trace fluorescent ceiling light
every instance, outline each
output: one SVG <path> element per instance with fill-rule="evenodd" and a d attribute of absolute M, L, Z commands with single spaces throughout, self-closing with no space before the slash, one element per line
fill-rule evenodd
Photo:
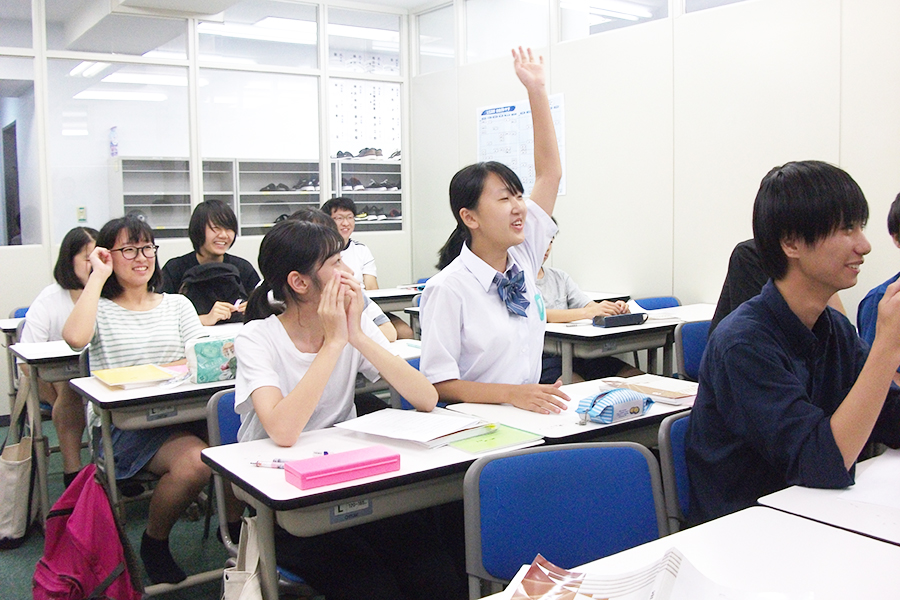
<path fill-rule="evenodd" d="M 240 24 L 203 22 L 198 25 L 198 33 L 203 34 L 235 38 L 296 44 L 313 45 L 317 43 L 316 23 L 312 22 L 284 19 L 274 19 L 276 27 L 260 26 L 260 24 L 274 18 L 266 18 L 256 24 L 250 25 Z M 293 21 L 294 25 L 287 26 L 284 21 Z"/>
<path fill-rule="evenodd" d="M 645 6 L 624 0 L 589 0 L 588 5 L 589 11 L 630 20 L 647 19 L 652 18 L 652 14 L 649 9 Z"/>
<path fill-rule="evenodd" d="M 80 76 L 88 78 L 95 76 L 111 65 L 109 63 L 88 61 L 83 61 L 77 65 L 69 72 L 69 76 Z"/>
<path fill-rule="evenodd" d="M 384 42 L 391 42 L 399 44 L 399 32 L 387 30 L 343 25 L 328 24 L 327 29 L 329 36 L 345 37 L 356 39 L 363 39 Z"/>
<path fill-rule="evenodd" d="M 120 71 L 109 75 L 100 80 L 104 83 L 118 83 L 139 84 L 182 87 L 187 87 L 187 76 L 129 73 Z"/>
<path fill-rule="evenodd" d="M 85 90 L 72 97 L 79 100 L 85 99 L 92 100 L 113 100 L 136 101 L 148 101 L 157 102 L 167 100 L 167 96 L 161 93 L 141 92 L 117 91 Z"/>

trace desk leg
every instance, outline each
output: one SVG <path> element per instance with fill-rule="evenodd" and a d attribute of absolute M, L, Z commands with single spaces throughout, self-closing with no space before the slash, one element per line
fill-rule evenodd
<path fill-rule="evenodd" d="M 658 348 L 654 347 L 655 348 L 647 348 L 647 373 L 654 374 L 658 374 Z"/>
<path fill-rule="evenodd" d="M 254 506 L 257 512 L 257 540 L 259 551 L 261 589 L 264 600 L 278 600 L 278 579 L 276 567 L 274 536 L 274 512 L 270 508 L 254 501 Z"/>
<path fill-rule="evenodd" d="M 666 342 L 663 348 L 663 375 L 669 377 L 673 376 L 673 366 L 674 344 L 674 335 L 671 333 L 667 335 Z"/>
<path fill-rule="evenodd" d="M 42 432 L 42 421 L 40 411 L 39 389 L 38 382 L 38 373 L 36 368 L 29 368 L 29 387 L 27 399 L 27 409 L 34 422 L 34 428 L 32 433 L 37 470 L 37 482 L 39 493 L 41 512 L 41 524 L 45 523 L 50 508 L 47 479 L 48 475 L 48 446 L 47 441 Z"/>
<path fill-rule="evenodd" d="M 106 474 L 111 505 L 118 511 L 119 517 L 123 524 L 125 521 L 125 509 L 124 500 L 119 498 L 115 473 L 115 469 L 114 456 L 111 435 L 111 411 L 100 409 L 101 425 L 101 439 L 103 447 L 104 457 L 104 469 Z"/>
<path fill-rule="evenodd" d="M 563 341 L 561 344 L 562 380 L 563 384 L 571 384 L 573 379 L 573 369 L 574 347 L 574 343 Z"/>
<path fill-rule="evenodd" d="M 17 373 L 15 356 L 9 350 L 9 346 L 15 343 L 14 335 L 6 334 L 7 357 L 9 393 L 9 414 L 12 414 L 17 393 L 16 384 L 16 377 Z"/>
<path fill-rule="evenodd" d="M 414 335 L 414 339 L 421 340 L 421 330 L 419 320 L 419 315 L 410 313 L 410 326 L 413 331 Z"/>

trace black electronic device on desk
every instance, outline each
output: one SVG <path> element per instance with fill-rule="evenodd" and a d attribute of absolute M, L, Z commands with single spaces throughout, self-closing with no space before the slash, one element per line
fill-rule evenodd
<path fill-rule="evenodd" d="M 643 324 L 648 318 L 648 313 L 627 313 L 618 315 L 604 316 L 597 316 L 593 317 L 593 325 L 597 327 L 603 327 L 607 328 Z"/>

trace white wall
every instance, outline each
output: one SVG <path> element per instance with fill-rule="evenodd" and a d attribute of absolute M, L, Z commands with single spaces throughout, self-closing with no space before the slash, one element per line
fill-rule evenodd
<path fill-rule="evenodd" d="M 900 188 L 900 39 L 900 4 L 892 0 L 752 0 L 614 31 L 540 50 L 549 60 L 550 92 L 565 94 L 568 192 L 556 205 L 561 231 L 554 248 L 553 265 L 569 271 L 584 288 L 626 292 L 636 297 L 675 294 L 684 302 L 716 302 L 733 245 L 751 236 L 751 208 L 759 182 L 770 168 L 790 160 L 820 159 L 841 165 L 857 179 L 869 199 L 871 212 L 869 236 L 874 245 L 856 288 L 841 293 L 852 320 L 861 295 L 897 271 L 898 253 L 889 243 L 884 224 L 888 205 Z M 452 229 L 446 187 L 455 170 L 475 160 L 475 107 L 525 97 L 507 58 L 412 78 L 414 271 L 419 274 Z M 440 117 L 421 106 L 430 102 L 441 107 Z"/>

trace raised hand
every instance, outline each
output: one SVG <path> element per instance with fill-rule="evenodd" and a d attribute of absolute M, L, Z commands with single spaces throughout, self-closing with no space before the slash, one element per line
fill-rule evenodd
<path fill-rule="evenodd" d="M 108 249 L 96 246 L 89 256 L 89 260 L 92 268 L 92 274 L 95 273 L 105 281 L 113 273 L 113 261 L 111 252 Z"/>
<path fill-rule="evenodd" d="M 534 87 L 543 87 L 545 84 L 545 77 L 543 65 L 543 57 L 539 56 L 536 62 L 534 58 L 531 49 L 524 50 L 521 46 L 517 50 L 512 48 L 512 55 L 514 59 L 514 66 L 516 74 L 520 81 L 526 88 L 530 90 Z"/>

